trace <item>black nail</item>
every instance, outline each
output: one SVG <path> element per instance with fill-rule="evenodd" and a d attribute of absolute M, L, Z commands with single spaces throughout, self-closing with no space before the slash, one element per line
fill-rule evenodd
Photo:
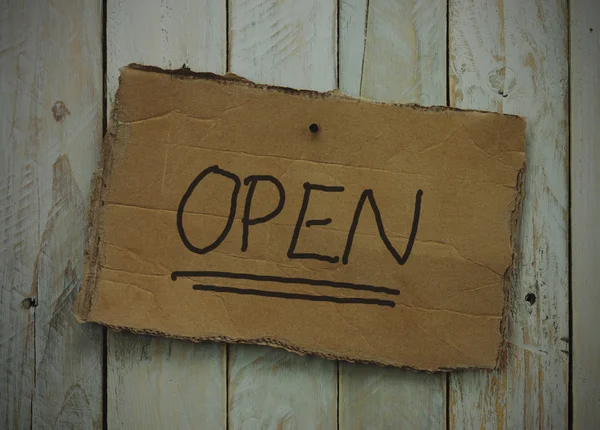
<path fill-rule="evenodd" d="M 22 307 L 27 310 L 31 308 L 32 307 L 36 307 L 37 305 L 37 301 L 35 297 L 30 297 L 32 298 L 27 298 L 22 301 Z"/>
<path fill-rule="evenodd" d="M 317 133 L 319 130 L 319 126 L 315 123 L 311 123 L 309 127 L 310 132 L 315 133 Z"/>

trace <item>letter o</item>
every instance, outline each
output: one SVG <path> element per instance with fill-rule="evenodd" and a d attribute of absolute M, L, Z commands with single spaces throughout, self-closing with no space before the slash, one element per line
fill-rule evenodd
<path fill-rule="evenodd" d="M 188 250 L 198 254 L 205 254 L 215 249 L 224 241 L 232 226 L 235 218 L 236 210 L 237 198 L 240 190 L 241 184 L 240 178 L 235 174 L 219 168 L 216 164 L 206 169 L 199 174 L 190 185 L 181 200 L 177 212 L 177 230 L 182 241 Z M 230 209 L 228 219 L 225 228 L 217 239 L 211 244 L 203 248 L 196 247 L 191 243 L 186 234 L 183 225 L 183 214 L 186 205 L 197 185 L 209 174 L 215 174 L 220 175 L 232 180 L 234 183 L 234 188 L 231 197 Z"/>

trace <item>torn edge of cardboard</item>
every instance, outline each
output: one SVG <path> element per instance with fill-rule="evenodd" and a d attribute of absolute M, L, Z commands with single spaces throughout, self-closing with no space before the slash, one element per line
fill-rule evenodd
<path fill-rule="evenodd" d="M 74 313 L 78 323 L 87 323 L 100 273 L 99 257 L 102 222 L 102 207 L 104 203 L 104 193 L 111 178 L 112 166 L 114 158 L 113 145 L 116 138 L 120 105 L 120 86 L 116 94 L 109 129 L 104 137 L 101 152 L 100 168 L 95 172 L 92 179 L 88 217 L 88 240 L 84 256 L 85 258 L 83 284 L 74 304 Z M 502 115 L 499 113 L 442 106 L 425 107 L 415 104 L 405 104 L 375 101 L 370 99 L 350 97 L 335 90 L 322 93 L 310 90 L 302 90 L 286 87 L 257 84 L 247 79 L 231 73 L 222 75 L 206 72 L 194 72 L 186 68 L 167 70 L 158 67 L 135 64 L 131 64 L 123 68 L 155 73 L 166 74 L 178 79 L 202 79 L 224 84 L 234 84 L 280 92 L 296 96 L 312 98 L 349 100 L 389 106 L 395 106 L 433 112 L 454 111 L 477 112 Z M 526 161 L 517 174 L 516 185 L 517 191 L 511 212 L 510 233 L 511 263 L 504 272 L 503 279 L 504 304 L 500 326 L 502 340 L 498 348 L 495 369 L 505 366 L 506 358 L 510 288 L 511 281 L 517 278 L 517 263 L 520 256 L 518 252 L 518 240 L 520 228 L 520 217 L 524 195 L 524 180 L 526 169 Z M 379 361 L 358 360 L 336 354 L 331 354 L 313 350 L 308 350 L 274 338 L 239 339 L 222 336 L 195 337 L 181 336 L 150 329 L 137 329 L 130 327 L 115 326 L 99 322 L 98 323 L 116 331 L 126 330 L 138 334 L 146 334 L 195 342 L 212 341 L 222 341 L 234 344 L 242 343 L 263 345 L 280 348 L 301 355 L 313 355 L 327 359 L 378 365 L 390 365 L 390 363 Z M 466 368 L 441 368 L 427 371 L 436 371 L 447 372 Z M 516 115 L 501 114 L 507 116 L 525 119 Z M 406 366 L 401 366 L 408 369 L 424 371 Z"/>

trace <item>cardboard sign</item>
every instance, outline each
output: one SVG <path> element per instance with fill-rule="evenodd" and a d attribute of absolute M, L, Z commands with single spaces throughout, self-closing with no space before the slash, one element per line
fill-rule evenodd
<path fill-rule="evenodd" d="M 93 204 L 85 286 L 75 307 L 79 320 L 178 338 L 266 344 L 332 358 L 434 370 L 473 367 L 496 367 L 503 344 L 503 313 L 513 252 L 512 244 L 521 194 L 519 185 L 524 161 L 525 122 L 518 117 L 487 113 L 375 103 L 336 95 L 261 86 L 236 78 L 180 71 L 172 72 L 130 66 L 122 71 L 112 132 L 108 137 Z"/>

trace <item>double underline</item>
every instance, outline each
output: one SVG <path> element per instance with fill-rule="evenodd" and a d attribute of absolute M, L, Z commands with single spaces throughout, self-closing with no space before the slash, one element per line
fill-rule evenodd
<path fill-rule="evenodd" d="M 197 277 L 230 279 L 287 284 L 299 284 L 371 292 L 389 295 L 400 295 L 400 290 L 374 285 L 294 277 L 285 277 L 216 271 L 174 271 L 171 276 L 173 282 L 181 277 L 193 278 Z M 259 296 L 285 299 L 327 302 L 346 304 L 362 304 L 395 307 L 395 302 L 390 300 L 356 297 L 343 297 L 324 295 L 316 295 L 252 289 L 200 284 L 194 284 L 193 289 L 197 291 L 206 291 L 233 294 Z"/>

